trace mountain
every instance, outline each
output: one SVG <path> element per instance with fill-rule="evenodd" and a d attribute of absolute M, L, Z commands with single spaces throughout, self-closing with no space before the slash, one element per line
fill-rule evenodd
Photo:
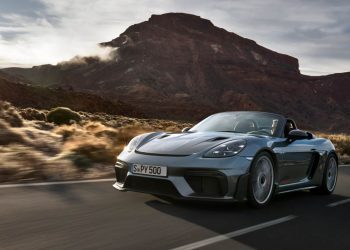
<path fill-rule="evenodd" d="M 350 73 L 314 77 L 302 75 L 299 70 L 298 59 L 275 52 L 261 46 L 255 42 L 215 26 L 208 20 L 193 15 L 180 13 L 169 13 L 161 15 L 152 15 L 149 20 L 129 27 L 117 38 L 99 45 L 113 48 L 111 59 L 107 61 L 92 57 L 77 58 L 54 65 L 42 65 L 27 69 L 11 68 L 3 70 L 10 74 L 27 79 L 35 85 L 58 87 L 69 90 L 95 94 L 114 102 L 119 100 L 123 102 L 149 117 L 196 120 L 214 112 L 232 110 L 258 110 L 280 113 L 294 118 L 301 126 L 311 129 L 339 131 L 349 132 L 350 110 L 350 101 L 346 93 L 350 93 Z"/>

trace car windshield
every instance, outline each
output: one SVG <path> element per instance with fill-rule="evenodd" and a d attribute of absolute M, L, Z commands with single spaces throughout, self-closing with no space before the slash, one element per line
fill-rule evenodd
<path fill-rule="evenodd" d="M 229 112 L 225 113 L 221 113 L 210 116 L 199 123 L 188 131 L 195 132 L 213 131 L 220 132 L 230 132 L 234 133 L 255 134 L 265 135 L 272 136 L 276 136 L 278 130 L 278 126 L 280 126 L 282 118 L 280 116 L 268 113 L 250 112 Z"/>

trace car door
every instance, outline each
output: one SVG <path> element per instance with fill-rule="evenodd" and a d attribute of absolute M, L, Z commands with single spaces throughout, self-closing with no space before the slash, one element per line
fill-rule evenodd
<path fill-rule="evenodd" d="M 314 152 L 313 139 L 305 139 L 301 140 L 296 140 L 292 142 L 286 142 L 285 146 L 280 148 L 279 174 L 279 183 L 282 185 L 287 184 L 296 183 L 304 179 L 308 176 L 309 170 Z"/>
<path fill-rule="evenodd" d="M 301 139 L 290 141 L 287 140 L 288 135 L 291 130 L 297 129 L 295 122 L 291 119 L 287 119 L 284 128 L 284 136 L 285 138 L 283 142 L 279 144 L 279 147 L 275 149 L 279 154 L 278 160 L 279 164 L 279 176 L 278 180 L 281 185 L 287 184 L 296 183 L 302 180 L 307 177 L 309 172 L 309 168 L 311 164 L 314 151 L 314 139 Z"/>

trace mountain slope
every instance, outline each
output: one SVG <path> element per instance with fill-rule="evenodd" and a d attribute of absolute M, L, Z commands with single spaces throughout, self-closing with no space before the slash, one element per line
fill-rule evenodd
<path fill-rule="evenodd" d="M 37 66 L 30 69 L 10 68 L 4 70 L 8 73 L 23 77 L 38 85 L 60 86 L 65 89 L 96 94 L 113 101 L 120 100 L 150 117 L 197 120 L 210 113 L 229 110 L 261 110 L 280 113 L 295 118 L 302 126 L 313 129 L 344 131 L 350 130 L 345 124 L 350 121 L 349 98 L 343 93 L 349 93 L 350 74 L 346 73 L 321 77 L 302 76 L 299 71 L 298 60 L 287 55 L 280 54 L 265 48 L 248 39 L 214 26 L 210 21 L 193 15 L 178 13 L 169 13 L 162 15 L 154 15 L 147 21 L 131 26 L 117 38 L 100 45 L 115 48 L 110 61 L 101 61 L 96 58 L 82 58 L 54 65 Z"/>
<path fill-rule="evenodd" d="M 30 107 L 42 109 L 48 109 L 60 106 L 66 106 L 78 111 L 97 112 L 106 112 L 112 114 L 128 115 L 137 116 L 143 116 L 138 112 L 134 111 L 134 109 L 124 103 L 118 102 L 112 102 L 105 100 L 101 97 L 89 94 L 69 91 L 61 89 L 52 89 L 41 87 L 37 87 L 26 84 L 20 79 L 8 75 L 0 72 L 0 100 L 8 101 L 19 107 Z"/>

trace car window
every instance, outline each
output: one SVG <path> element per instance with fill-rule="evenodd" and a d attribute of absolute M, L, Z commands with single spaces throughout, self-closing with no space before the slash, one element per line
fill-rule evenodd
<path fill-rule="evenodd" d="M 276 134 L 278 125 L 281 123 L 281 118 L 277 115 L 267 113 L 251 112 L 233 112 L 229 113 L 222 113 L 213 115 L 207 118 L 193 127 L 190 131 L 217 131 L 238 133 L 257 134 L 273 136 L 277 135 Z"/>

